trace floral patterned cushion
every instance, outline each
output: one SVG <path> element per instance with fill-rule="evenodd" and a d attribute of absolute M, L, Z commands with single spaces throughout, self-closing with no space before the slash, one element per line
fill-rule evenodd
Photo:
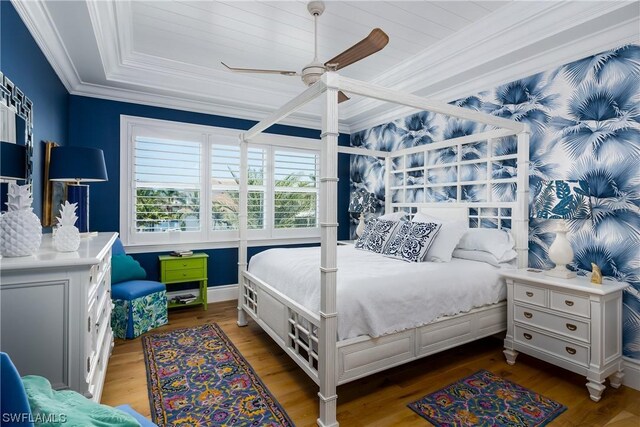
<path fill-rule="evenodd" d="M 389 240 L 392 236 L 400 221 L 396 221 L 376 219 L 368 222 L 362 235 L 355 243 L 355 248 L 382 254 Z"/>
<path fill-rule="evenodd" d="M 383 254 L 388 257 L 400 259 L 411 262 L 419 262 L 423 261 L 439 230 L 442 224 L 427 222 L 415 222 L 403 221 L 400 222 L 385 248 Z"/>

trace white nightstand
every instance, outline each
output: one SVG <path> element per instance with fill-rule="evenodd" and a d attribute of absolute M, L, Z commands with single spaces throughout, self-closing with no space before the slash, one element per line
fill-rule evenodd
<path fill-rule="evenodd" d="M 508 294 L 508 327 L 504 345 L 504 353 L 508 364 L 513 365 L 519 351 L 585 376 L 588 381 L 586 386 L 593 401 L 599 401 L 605 388 L 604 381 L 609 376 L 611 387 L 618 388 L 621 384 L 623 376 L 622 345 L 622 292 L 629 284 L 621 282 L 606 281 L 601 285 L 591 284 L 589 278 L 582 277 L 564 279 L 547 276 L 542 272 L 533 272 L 522 269 L 501 272 L 506 279 Z"/>

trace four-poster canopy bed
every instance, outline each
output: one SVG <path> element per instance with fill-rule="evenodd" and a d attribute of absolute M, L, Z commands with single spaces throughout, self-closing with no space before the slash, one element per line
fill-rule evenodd
<path fill-rule="evenodd" d="M 427 324 L 375 337 L 363 335 L 341 340 L 338 332 L 337 275 L 337 163 L 338 154 L 353 154 L 378 157 L 385 162 L 385 211 L 425 212 L 440 217 L 473 218 L 475 227 L 485 227 L 487 220 L 499 228 L 510 228 L 515 240 L 518 267 L 526 267 L 528 252 L 528 179 L 529 131 L 526 124 L 384 88 L 376 85 L 342 77 L 333 72 L 326 72 L 320 80 L 281 108 L 240 136 L 241 144 L 241 166 L 239 212 L 240 227 L 238 325 L 245 326 L 249 314 L 319 386 L 319 417 L 317 421 L 319 426 L 337 426 L 337 385 L 505 330 L 507 310 L 504 300 L 453 315 L 441 317 Z M 260 133 L 317 97 L 322 97 L 322 119 L 320 169 L 320 223 L 321 231 L 319 312 L 310 309 L 247 270 L 247 168 L 248 142 L 260 143 Z M 394 152 L 376 151 L 352 147 L 338 147 L 338 91 L 473 121 L 495 128 L 481 133 L 399 150 Z M 425 156 L 450 147 L 455 154 L 448 167 L 454 167 L 454 182 L 421 184 L 423 190 L 447 187 L 455 197 L 451 203 L 407 202 L 402 194 L 414 188 L 401 178 L 416 170 L 404 159 L 416 154 Z M 517 162 L 517 177 L 494 178 L 492 171 L 495 163 L 508 160 Z M 517 152 L 497 156 L 491 146 L 501 138 L 517 136 Z M 486 143 L 486 156 L 480 160 L 467 160 L 462 157 L 463 148 L 480 143 Z M 515 197 L 507 201 L 493 201 L 492 188 L 497 185 L 516 186 Z M 480 179 L 465 182 L 462 170 L 467 165 L 486 167 Z M 483 201 L 470 200 L 463 195 L 469 186 L 480 186 L 486 194 Z M 425 179 L 429 171 L 444 166 L 425 163 L 422 169 Z"/>

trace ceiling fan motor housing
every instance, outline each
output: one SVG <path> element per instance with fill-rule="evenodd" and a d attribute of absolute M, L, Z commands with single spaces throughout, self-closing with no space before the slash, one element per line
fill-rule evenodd
<path fill-rule="evenodd" d="M 309 86 L 317 82 L 325 72 L 325 66 L 321 63 L 317 62 L 313 62 L 305 66 L 302 70 L 301 77 L 303 82 L 308 86 Z"/>

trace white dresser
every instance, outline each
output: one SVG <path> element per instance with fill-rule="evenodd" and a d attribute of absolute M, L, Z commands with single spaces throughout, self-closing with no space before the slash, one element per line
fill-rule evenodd
<path fill-rule="evenodd" d="M 504 353 L 509 364 L 513 365 L 519 351 L 585 376 L 588 381 L 586 385 L 592 400 L 599 401 L 605 388 L 604 381 L 609 376 L 611 387 L 618 388 L 621 384 L 623 375 L 622 344 L 622 292 L 629 284 L 621 282 L 606 281 L 601 285 L 592 284 L 588 278 L 582 277 L 563 279 L 547 276 L 542 272 L 533 272 L 522 269 L 502 272 L 507 284 L 508 296 L 508 326 Z"/>
<path fill-rule="evenodd" d="M 96 236 L 82 239 L 78 252 L 60 253 L 55 251 L 52 244 L 51 235 L 45 235 L 39 253 L 28 257 L 0 258 L 0 350 L 9 354 L 21 375 L 40 375 L 46 377 L 56 389 L 73 389 L 99 403 L 101 395 L 108 361 L 113 345 L 113 336 L 110 323 L 112 305 L 111 298 L 111 248 L 116 238 L 117 233 L 100 233 Z"/>

